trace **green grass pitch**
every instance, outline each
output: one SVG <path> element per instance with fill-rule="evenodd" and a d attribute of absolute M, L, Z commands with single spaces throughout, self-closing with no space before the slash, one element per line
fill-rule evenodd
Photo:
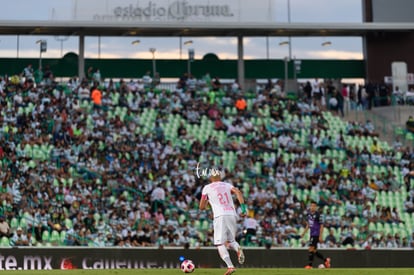
<path fill-rule="evenodd" d="M 410 275 L 414 274 L 414 268 L 378 268 L 376 269 L 370 268 L 334 269 L 318 269 L 316 268 L 311 270 L 291 268 L 264 268 L 262 269 L 258 268 L 254 269 L 250 268 L 238 268 L 234 275 L 306 275 L 310 274 L 343 275 Z M 2 270 L 1 275 L 64 275 L 180 275 L 185 274 L 179 269 L 120 269 L 104 270 L 99 270 L 32 270 L 22 271 L 18 270 L 8 271 Z M 221 269 L 197 268 L 193 274 L 196 275 L 224 275 L 225 269 Z"/>

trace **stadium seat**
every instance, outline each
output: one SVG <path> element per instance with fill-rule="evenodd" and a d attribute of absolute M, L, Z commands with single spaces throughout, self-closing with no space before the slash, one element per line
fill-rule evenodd
<path fill-rule="evenodd" d="M 203 220 L 201 224 L 201 228 L 199 229 L 204 230 L 208 230 L 210 227 L 210 222 L 207 220 Z"/>
<path fill-rule="evenodd" d="M 33 150 L 31 145 L 27 143 L 24 148 L 25 154 L 28 157 L 32 158 L 33 156 Z"/>
<path fill-rule="evenodd" d="M 50 238 L 50 234 L 48 230 L 44 230 L 42 234 L 42 242 L 45 243 L 49 242 Z"/>
<path fill-rule="evenodd" d="M 24 230 L 26 230 L 28 226 L 27 221 L 28 220 L 24 217 L 22 217 L 19 222 L 19 227 L 20 227 Z"/>
<path fill-rule="evenodd" d="M 99 212 L 95 212 L 93 215 L 95 221 L 98 222 L 101 218 L 101 216 Z"/>
<path fill-rule="evenodd" d="M 60 245 L 64 245 L 66 237 L 66 235 L 67 231 L 63 230 L 60 232 L 60 234 L 59 241 Z"/>
<path fill-rule="evenodd" d="M 185 214 L 181 214 L 180 213 L 179 218 L 178 220 L 179 224 L 181 224 L 186 220 L 188 220 Z"/>
<path fill-rule="evenodd" d="M 13 217 L 10 222 L 10 227 L 12 231 L 16 230 L 19 225 L 19 220 L 15 217 Z"/>
<path fill-rule="evenodd" d="M 0 246 L 3 247 L 10 247 L 10 241 L 8 237 L 4 236 L 3 236 L 0 241 Z"/>
<path fill-rule="evenodd" d="M 294 248 L 299 248 L 300 246 L 300 241 L 298 239 L 292 238 L 290 240 L 290 246 Z"/>
<path fill-rule="evenodd" d="M 66 218 L 64 222 L 65 226 L 65 227 L 67 230 L 73 228 L 73 223 L 71 219 L 67 218 Z"/>
<path fill-rule="evenodd" d="M 49 242 L 53 245 L 55 246 L 59 245 L 60 241 L 60 235 L 58 231 L 54 230 L 53 229 L 49 238 Z M 42 238 L 43 240 L 43 237 Z"/>

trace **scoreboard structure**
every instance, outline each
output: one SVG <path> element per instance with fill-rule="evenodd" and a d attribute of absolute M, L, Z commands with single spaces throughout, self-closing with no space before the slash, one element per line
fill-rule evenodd
<path fill-rule="evenodd" d="M 375 82 L 380 82 L 384 81 L 384 77 L 392 75 L 392 63 L 397 62 L 404 62 L 407 66 L 407 77 L 409 77 L 414 70 L 414 56 L 413 52 L 414 38 L 414 33 L 412 29 L 396 29 L 392 31 L 380 30 L 373 32 L 368 32 L 363 35 L 364 47 L 364 58 L 366 61 L 366 79 Z M 399 24 L 404 24 L 408 26 L 414 26 L 414 16 L 412 11 L 414 10 L 414 1 L 410 0 L 395 0 L 391 1 L 383 0 L 363 0 L 363 9 L 364 23 L 369 24 L 385 24 L 392 26 Z"/>

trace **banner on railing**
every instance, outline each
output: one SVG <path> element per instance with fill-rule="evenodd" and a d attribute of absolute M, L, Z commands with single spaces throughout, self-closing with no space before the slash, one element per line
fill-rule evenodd
<path fill-rule="evenodd" d="M 70 269 L 143 269 L 158 268 L 179 269 L 181 259 L 191 259 L 195 264 L 197 268 L 224 268 L 224 263 L 220 258 L 215 248 L 192 249 L 168 248 L 161 249 L 155 248 L 82 248 L 75 247 L 59 248 L 20 248 L 6 248 L 0 249 L 0 270 L 54 270 L 59 269 L 63 270 Z M 321 249 L 322 253 L 332 258 L 336 268 L 350 268 L 373 267 L 381 268 L 392 267 L 414 267 L 411 249 L 393 249 L 371 250 Z M 291 249 L 277 248 L 273 249 L 257 248 L 245 248 L 246 261 L 242 267 L 251 268 L 301 268 L 307 261 L 307 248 Z M 237 264 L 236 253 L 230 252 L 233 262 Z"/>

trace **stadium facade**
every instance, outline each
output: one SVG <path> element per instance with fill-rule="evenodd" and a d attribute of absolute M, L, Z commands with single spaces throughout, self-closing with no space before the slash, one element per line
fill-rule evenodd
<path fill-rule="evenodd" d="M 0 35 L 70 35 L 79 37 L 78 74 L 83 77 L 85 69 L 84 49 L 86 36 L 132 36 L 149 37 L 214 36 L 237 37 L 238 46 L 237 77 L 239 83 L 245 83 L 245 63 L 243 59 L 243 37 L 312 36 L 363 36 L 365 68 L 365 78 L 377 82 L 382 82 L 385 76 L 391 76 L 391 62 L 402 61 L 408 64 L 408 72 L 412 72 L 414 57 L 410 52 L 414 37 L 414 19 L 409 13 L 414 6 L 414 2 L 407 0 L 386 1 L 382 0 L 362 0 L 364 18 L 361 23 L 282 23 L 276 21 L 275 15 L 278 8 L 275 0 L 265 0 L 261 6 L 250 0 L 208 0 L 187 1 L 173 0 L 143 1 L 121 0 L 93 0 L 89 1 L 71 0 L 63 0 L 52 4 L 46 14 L 34 20 L 0 20 Z M 38 5 L 38 2 L 28 1 L 27 5 Z"/>

